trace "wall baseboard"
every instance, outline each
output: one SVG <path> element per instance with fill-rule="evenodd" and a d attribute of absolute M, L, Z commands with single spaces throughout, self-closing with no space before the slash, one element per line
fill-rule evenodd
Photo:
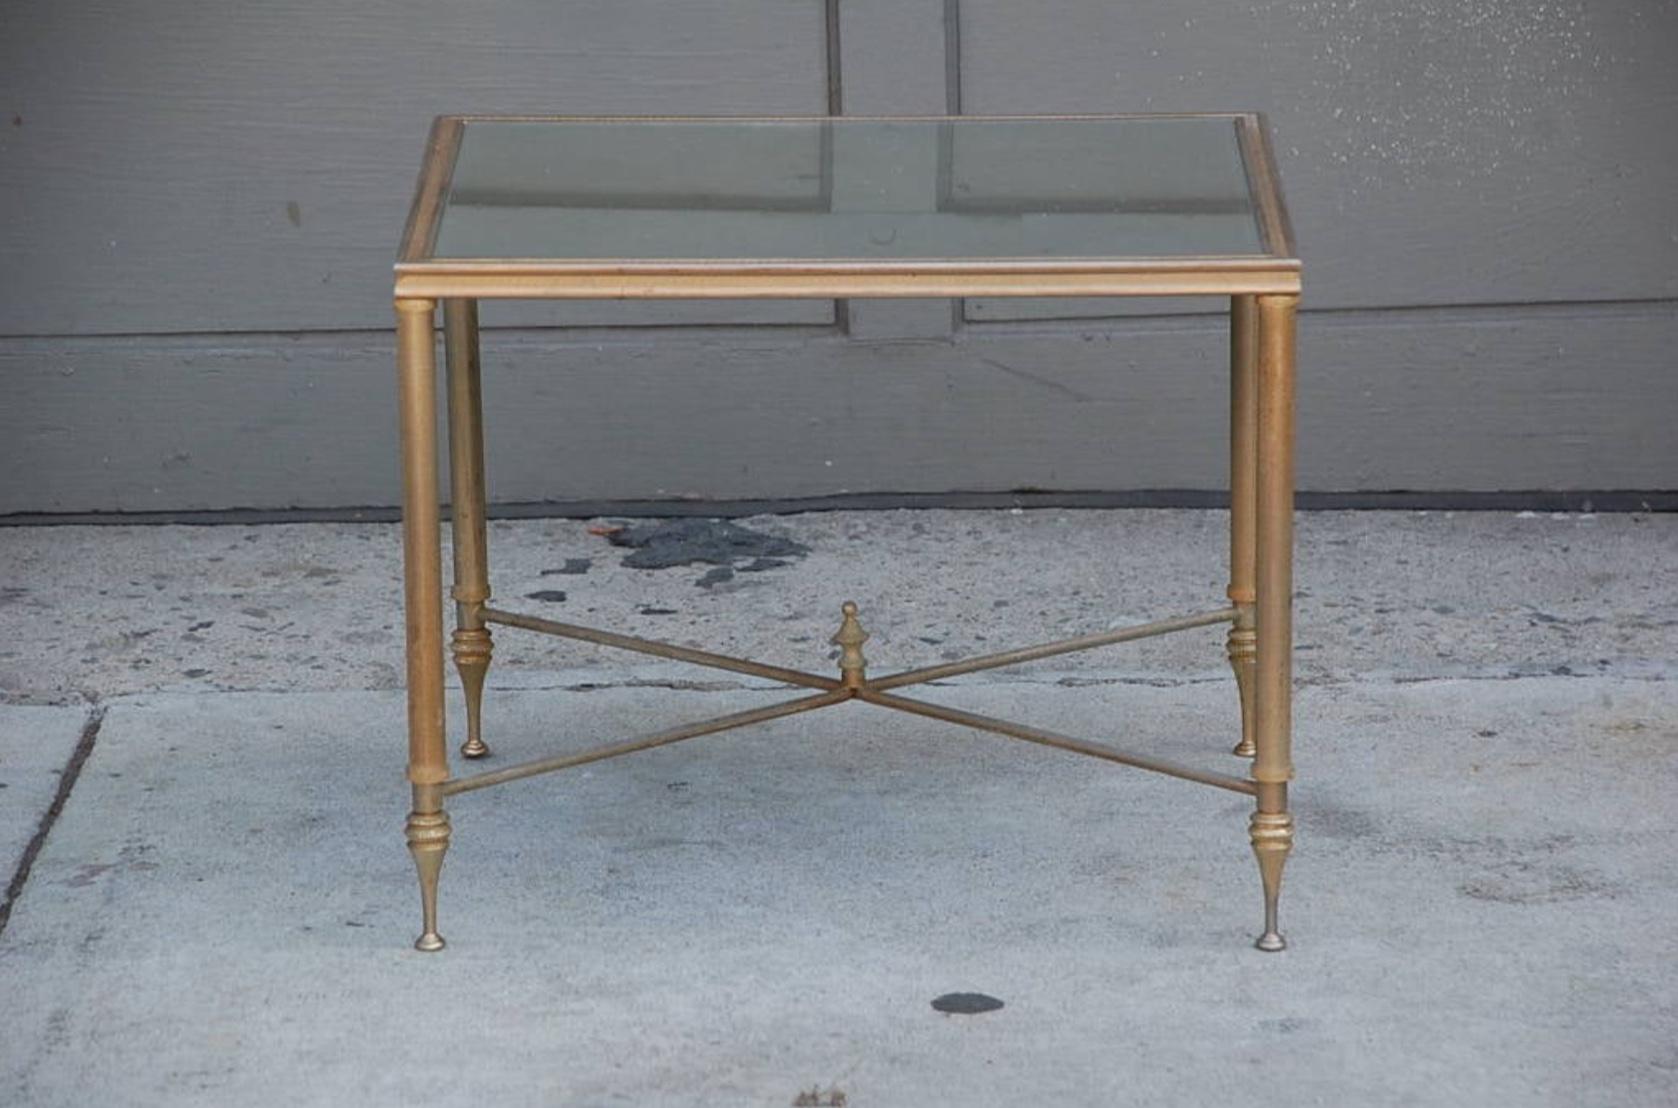
<path fill-rule="evenodd" d="M 1227 506 L 1228 494 L 1220 490 L 1162 489 L 1157 490 L 906 493 L 854 493 L 816 497 L 709 500 L 586 500 L 493 504 L 488 513 L 493 519 L 587 518 L 610 517 L 641 518 L 694 517 L 723 518 L 833 511 L 1052 509 L 1219 509 Z M 1351 491 L 1300 491 L 1296 497 L 1297 508 L 1306 511 L 1458 511 L 1606 513 L 1678 512 L 1678 490 L 1647 490 Z M 240 525 L 329 522 L 385 523 L 399 520 L 399 509 L 387 506 L 366 507 L 74 513 L 19 513 L 0 516 L 0 526 L 132 525 Z"/>

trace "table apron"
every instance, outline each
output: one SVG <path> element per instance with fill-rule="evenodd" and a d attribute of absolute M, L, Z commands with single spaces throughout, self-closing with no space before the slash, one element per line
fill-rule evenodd
<path fill-rule="evenodd" d="M 396 298 L 553 299 L 782 299 L 1024 297 L 1297 295 L 1301 286 L 1299 272 L 1289 269 L 1224 269 L 1183 271 L 1028 273 L 985 272 L 841 273 L 630 273 L 432 272 L 399 270 L 395 284 Z"/>

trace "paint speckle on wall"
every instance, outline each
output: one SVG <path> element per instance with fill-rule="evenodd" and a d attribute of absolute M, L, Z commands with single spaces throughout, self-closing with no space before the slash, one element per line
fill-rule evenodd
<path fill-rule="evenodd" d="M 1569 104 L 1585 94 L 1615 59 L 1593 33 L 1591 9 L 1580 0 L 1415 0 L 1402 4 L 1351 0 L 1292 0 L 1273 9 L 1276 19 L 1289 18 L 1313 33 L 1318 63 L 1312 81 L 1341 129 L 1326 153 L 1341 163 L 1367 166 L 1371 185 L 1398 176 L 1403 180 L 1486 177 L 1504 171 L 1512 163 L 1531 162 L 1557 142 L 1570 141 Z"/>

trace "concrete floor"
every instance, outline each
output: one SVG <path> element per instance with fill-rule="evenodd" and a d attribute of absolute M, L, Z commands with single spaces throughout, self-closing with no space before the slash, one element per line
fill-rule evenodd
<path fill-rule="evenodd" d="M 1661 1105 L 1678 1102 L 1677 672 L 1678 517 L 1319 512 L 1300 517 L 1297 849 L 1288 870 L 1282 955 L 1252 951 L 1260 904 L 1241 797 L 854 704 L 458 798 L 441 905 L 447 953 L 415 954 L 416 897 L 399 830 L 404 804 L 395 528 L 348 526 L 0 530 L 0 870 L 28 863 L 0 937 L 0 1104 L 791 1104 L 807 1089 L 862 1105 L 994 1104 Z M 860 601 L 875 669 L 892 669 L 1221 604 L 1224 517 L 1219 512 L 836 513 L 747 521 L 812 548 L 793 564 L 698 588 L 705 566 L 642 572 L 579 521 L 495 524 L 496 590 L 506 606 L 824 669 L 841 598 Z M 1215 628 L 952 681 L 925 694 L 949 703 L 1232 771 L 1233 695 Z M 501 632 L 487 719 L 502 764 L 766 702 L 784 694 L 759 681 Z M 999 996 L 1003 1009 L 971 1017 L 937 1014 L 929 1001 L 955 990 Z"/>

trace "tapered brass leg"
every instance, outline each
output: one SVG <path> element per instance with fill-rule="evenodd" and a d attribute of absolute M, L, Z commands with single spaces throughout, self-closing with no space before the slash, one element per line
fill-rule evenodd
<path fill-rule="evenodd" d="M 1297 296 L 1262 296 L 1258 298 L 1256 533 L 1256 729 L 1252 777 L 1259 787 L 1257 809 L 1249 830 L 1263 881 L 1266 905 L 1265 929 L 1257 944 L 1261 950 L 1276 951 L 1286 947 L 1276 921 L 1283 868 L 1293 842 L 1293 821 L 1287 807 L 1287 785 L 1293 775 L 1291 755 L 1291 636 L 1295 325 Z"/>
<path fill-rule="evenodd" d="M 422 933 L 415 943 L 416 949 L 427 952 L 439 951 L 446 945 L 437 928 L 437 894 L 440 872 L 451 834 L 449 818 L 437 802 L 432 788 L 420 786 L 415 788 L 415 809 L 410 812 L 406 826 L 406 840 L 418 872 L 422 904 Z M 422 798 L 422 790 L 434 795 Z M 427 806 L 434 810 L 423 811 Z"/>
<path fill-rule="evenodd" d="M 416 948 L 429 951 L 441 949 L 444 943 L 436 927 L 436 895 L 438 875 L 451 833 L 437 786 L 448 778 L 444 707 L 440 528 L 436 457 L 436 417 L 434 301 L 404 298 L 396 302 L 403 487 L 403 526 L 409 752 L 407 775 L 413 787 L 413 808 L 407 820 L 407 841 L 419 871 L 424 923 Z"/>
<path fill-rule="evenodd" d="M 1227 654 L 1237 682 L 1242 737 L 1231 753 L 1247 758 L 1254 756 L 1256 631 L 1254 610 L 1256 567 L 1256 453 L 1257 447 L 1256 366 L 1258 314 L 1254 296 L 1244 295 L 1231 297 L 1230 332 L 1231 369 L 1230 462 L 1231 511 L 1230 578 L 1227 594 L 1237 611 L 1227 641 Z"/>
<path fill-rule="evenodd" d="M 467 737 L 460 747 L 461 754 L 466 758 L 475 759 L 487 756 L 490 751 L 481 734 L 483 692 L 493 649 L 491 635 L 487 628 L 457 627 L 451 636 L 451 649 L 455 665 L 460 675 L 466 707 Z"/>
<path fill-rule="evenodd" d="M 461 678 L 466 707 L 467 735 L 460 752 L 467 758 L 481 758 L 490 752 L 480 733 L 483 690 L 493 651 L 492 635 L 482 620 L 482 608 L 489 599 L 480 363 L 476 300 L 452 299 L 444 302 L 445 345 L 448 376 L 448 401 L 454 582 L 451 594 L 456 604 L 456 625 L 451 642 L 453 658 Z"/>
<path fill-rule="evenodd" d="M 1257 949 L 1273 952 L 1285 949 L 1286 943 L 1278 928 L 1278 906 L 1284 865 L 1291 850 L 1293 835 L 1293 816 L 1287 812 L 1286 785 L 1261 786 L 1259 807 L 1250 820 L 1250 836 L 1253 850 L 1260 869 L 1265 908 L 1264 931 L 1256 942 Z"/>

